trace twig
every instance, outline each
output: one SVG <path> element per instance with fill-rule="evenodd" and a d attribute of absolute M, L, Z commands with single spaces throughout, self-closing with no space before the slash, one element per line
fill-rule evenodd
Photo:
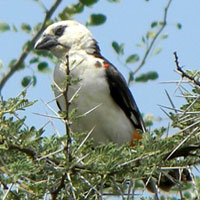
<path fill-rule="evenodd" d="M 73 187 L 75 186 L 73 186 L 71 178 L 69 173 L 67 173 L 67 177 L 68 183 L 70 187 L 71 191 L 71 200 L 76 200 L 77 199 L 75 194 L 76 188 Z"/>
<path fill-rule="evenodd" d="M 200 198 L 199 195 L 199 194 L 196 182 L 195 181 L 195 177 L 190 168 L 188 170 L 192 179 L 192 183 L 194 187 L 194 192 L 196 196 L 197 200 L 198 199 Z"/>
<path fill-rule="evenodd" d="M 55 151 L 43 156 L 36 159 L 36 161 L 41 161 L 42 160 L 50 157 L 63 151 L 64 149 L 65 148 L 60 148 L 62 149 L 59 149 Z"/>
<path fill-rule="evenodd" d="M 158 83 L 163 84 L 172 84 L 176 83 L 176 84 L 180 82 L 180 80 L 172 80 L 170 81 L 162 81 Z M 182 83 L 188 83 L 190 81 L 184 80 L 183 79 Z"/>
<path fill-rule="evenodd" d="M 124 193 L 120 187 L 116 182 L 112 176 L 111 180 L 116 188 L 117 189 L 117 193 L 118 191 L 120 195 L 122 200 L 125 200 Z"/>
<path fill-rule="evenodd" d="M 175 106 L 168 92 L 167 91 L 166 89 L 165 92 L 172 107 L 173 108 L 175 109 Z M 176 109 L 175 112 L 177 113 Z"/>
<path fill-rule="evenodd" d="M 87 200 L 87 196 L 88 197 L 90 192 L 93 190 L 96 192 L 94 193 L 96 193 L 100 196 L 101 196 L 101 192 L 99 192 L 97 188 L 95 187 L 97 186 L 93 186 L 83 175 L 79 175 L 80 180 L 87 184 L 90 188 L 90 189 L 86 195 L 85 197 Z"/>
<path fill-rule="evenodd" d="M 155 153 L 151 153 L 142 157 L 139 157 L 128 161 L 124 163 L 118 165 L 117 168 L 120 168 L 135 162 L 143 160 L 152 156 L 154 156 L 160 153 L 161 152 L 153 152 Z"/>
<path fill-rule="evenodd" d="M 175 63 L 177 68 L 177 71 L 181 73 L 182 78 L 184 78 L 184 77 L 188 79 L 194 83 L 195 85 L 200 86 L 200 82 L 197 80 L 195 78 L 196 75 L 194 76 L 189 75 L 189 74 L 184 71 L 183 71 L 182 67 L 180 67 L 177 54 L 178 53 L 174 52 L 175 59 Z"/>
<path fill-rule="evenodd" d="M 62 118 L 62 117 L 51 115 L 38 113 L 32 112 L 32 114 L 44 117 L 53 119 L 57 119 L 61 120 Z"/>
<path fill-rule="evenodd" d="M 95 125 L 88 133 L 87 135 L 83 140 L 79 146 L 76 150 L 74 154 L 76 154 L 81 148 L 90 136 L 95 128 Z"/>
<path fill-rule="evenodd" d="M 9 145 L 8 149 L 11 150 L 17 150 L 21 152 L 26 154 L 26 155 L 30 157 L 34 160 L 36 155 L 36 152 L 30 149 L 26 148 L 22 148 L 18 146 L 14 145 Z"/>
<path fill-rule="evenodd" d="M 10 185 L 3 198 L 3 200 L 5 200 L 7 197 L 12 188 L 14 184 L 13 183 L 11 184 Z"/>
<path fill-rule="evenodd" d="M 67 54 L 66 57 L 66 69 L 65 74 L 66 72 L 66 77 L 67 81 L 66 88 L 62 93 L 65 101 L 65 119 L 64 117 L 66 132 L 67 138 L 67 142 L 66 149 L 68 156 L 70 162 L 72 160 L 72 156 L 70 150 L 70 146 L 72 141 L 71 134 L 69 118 L 69 106 L 70 104 L 68 100 L 68 90 L 70 83 L 70 67 L 69 58 Z"/>
<path fill-rule="evenodd" d="M 146 51 L 139 65 L 138 66 L 132 73 L 134 75 L 140 70 L 145 63 L 148 56 L 154 44 L 158 37 L 161 33 L 167 24 L 167 15 L 169 7 L 172 1 L 173 0 L 169 0 L 164 10 L 164 12 L 163 21 L 161 26 L 157 33 L 156 33 L 154 38 L 152 40 L 150 44 L 146 50 Z"/>
<path fill-rule="evenodd" d="M 30 41 L 29 45 L 26 45 L 25 49 L 23 51 L 16 62 L 14 63 L 12 67 L 10 67 L 7 73 L 3 75 L 3 76 L 0 81 L 0 93 L 3 88 L 5 84 L 8 80 L 22 65 L 24 61 L 29 54 L 38 38 L 47 26 L 46 22 L 50 19 L 54 12 L 62 1 L 63 0 L 55 0 L 54 4 L 51 7 L 46 13 L 45 17 L 41 26 L 37 33 L 33 37 Z"/>
<path fill-rule="evenodd" d="M 192 132 L 186 137 L 185 136 L 184 140 L 182 140 L 176 148 L 167 156 L 166 160 L 167 160 L 171 157 L 172 157 L 173 154 L 187 141 L 199 128 L 200 127 L 195 127 L 197 128 L 194 128 Z"/>
<path fill-rule="evenodd" d="M 57 200 L 57 196 L 61 189 L 65 186 L 64 182 L 66 178 L 66 173 L 64 173 L 62 177 L 59 185 L 56 190 L 52 191 L 51 194 L 52 200 Z"/>

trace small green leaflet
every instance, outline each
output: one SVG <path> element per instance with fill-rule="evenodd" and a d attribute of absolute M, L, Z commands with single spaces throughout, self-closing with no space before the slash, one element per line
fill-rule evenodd
<path fill-rule="evenodd" d="M 86 26 L 95 26 L 100 25 L 104 23 L 105 23 L 106 19 L 106 16 L 102 14 L 92 14 L 89 18 L 87 22 L 86 21 Z"/>
<path fill-rule="evenodd" d="M 99 1 L 97 0 L 80 0 L 80 2 L 86 6 L 91 6 Z"/>
<path fill-rule="evenodd" d="M 151 72 L 144 73 L 136 77 L 135 80 L 137 82 L 146 82 L 150 80 L 156 80 L 158 77 L 158 73 L 154 71 L 149 71 Z"/>
<path fill-rule="evenodd" d="M 32 29 L 30 25 L 26 23 L 22 23 L 21 26 L 21 30 L 27 33 L 30 33 Z"/>
<path fill-rule="evenodd" d="M 5 22 L 0 22 L 0 34 L 2 32 L 9 31 L 10 30 L 10 26 Z"/>
<path fill-rule="evenodd" d="M 113 41 L 112 44 L 113 49 L 114 49 L 117 54 L 122 55 L 124 54 L 124 44 L 122 43 L 123 44 L 119 44 L 115 41 Z"/>
<path fill-rule="evenodd" d="M 50 71 L 50 69 L 47 62 L 41 62 L 39 63 L 37 69 L 38 67 L 38 71 L 45 73 L 49 73 Z"/>
<path fill-rule="evenodd" d="M 26 76 L 22 79 L 21 83 L 23 87 L 27 87 L 32 81 L 32 85 L 35 86 L 36 84 L 36 80 L 37 82 L 36 77 L 37 76 Z"/>
<path fill-rule="evenodd" d="M 139 56 L 137 54 L 133 54 L 127 57 L 129 58 L 126 59 L 126 63 L 130 63 L 128 64 L 133 63 L 140 61 L 139 60 Z"/>

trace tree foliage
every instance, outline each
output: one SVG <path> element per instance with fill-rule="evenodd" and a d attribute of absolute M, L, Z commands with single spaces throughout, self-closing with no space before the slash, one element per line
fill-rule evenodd
<path fill-rule="evenodd" d="M 25 97 L 26 91 L 22 92 L 19 96 L 0 103 L 0 129 L 1 179 L 0 179 L 3 189 L 0 195 L 2 199 L 42 199 L 46 197 L 53 199 L 98 199 L 103 196 L 114 195 L 120 195 L 131 199 L 133 195 L 129 188 L 139 189 L 144 188 L 138 180 L 152 178 L 157 182 L 159 176 L 166 173 L 172 169 L 183 169 L 188 166 L 198 165 L 200 163 L 199 154 L 199 145 L 200 141 L 199 130 L 199 110 L 200 104 L 199 99 L 200 89 L 194 84 L 191 91 L 183 92 L 186 102 L 180 109 L 174 109 L 169 115 L 173 122 L 173 126 L 179 128 L 179 131 L 171 136 L 163 136 L 166 132 L 166 128 L 155 129 L 154 131 L 145 133 L 142 140 L 136 143 L 134 147 L 130 147 L 126 145 L 119 147 L 112 143 L 104 145 L 100 145 L 94 148 L 92 139 L 87 139 L 91 132 L 87 133 L 74 133 L 70 131 L 71 143 L 68 139 L 69 135 L 65 133 L 61 135 L 52 134 L 48 137 L 44 135 L 44 129 L 37 130 L 34 126 L 28 127 L 25 122 L 25 117 L 21 114 L 27 107 L 31 106 L 36 102 L 29 102 Z M 185 199 L 190 199 L 200 190 L 199 179 L 195 178 L 196 185 L 192 183 L 185 185 L 179 184 L 175 190 L 180 190 Z M 71 124 L 76 117 L 76 113 L 72 110 L 67 121 Z M 173 159 L 179 155 L 185 155 L 184 159 L 177 160 Z M 66 115 L 60 115 L 61 120 L 66 120 Z M 186 192 L 190 188 L 192 192 Z"/>
<path fill-rule="evenodd" d="M 68 113 L 57 113 L 54 117 L 66 122 L 66 132 L 58 134 L 53 130 L 47 135 L 44 128 L 37 130 L 34 124 L 30 127 L 25 124 L 28 117 L 24 112 L 28 107 L 33 106 L 36 101 L 30 102 L 25 95 L 29 85 L 37 85 L 37 75 L 35 71 L 32 76 L 28 75 L 24 76 L 20 84 L 26 89 L 19 95 L 6 100 L 1 99 L 0 104 L 0 180 L 1 187 L 0 199 L 100 199 L 112 196 L 119 196 L 123 199 L 135 199 L 135 190 L 143 190 L 144 184 L 140 183 L 142 179 L 151 179 L 157 182 L 172 169 L 178 169 L 182 170 L 187 167 L 197 166 L 200 162 L 199 157 L 200 138 L 199 133 L 199 109 L 200 105 L 199 98 L 200 91 L 199 86 L 199 71 L 183 71 L 178 62 L 178 58 L 176 54 L 176 68 L 187 83 L 186 88 L 181 81 L 178 87 L 185 102 L 180 108 L 175 108 L 171 99 L 168 94 L 172 107 L 162 107 L 171 111 L 164 111 L 173 123 L 173 127 L 179 129 L 175 134 L 168 136 L 167 128 L 161 127 L 144 134 L 142 140 L 136 143 L 134 147 L 126 145 L 119 147 L 112 143 L 98 146 L 94 148 L 92 139 L 87 139 L 91 133 L 75 133 L 71 131 L 70 125 L 76 118 L 76 109 Z M 36 1 L 45 12 L 44 21 L 34 25 L 23 22 L 19 28 L 6 22 L 0 22 L 0 33 L 8 31 L 16 32 L 21 31 L 29 35 L 30 39 L 23 45 L 21 55 L 16 59 L 11 60 L 4 75 L 0 79 L 0 91 L 18 70 L 22 70 L 35 64 L 39 73 L 50 73 L 49 62 L 54 63 L 55 59 L 50 53 L 43 51 L 37 51 L 33 50 L 34 43 L 47 26 L 55 21 L 71 19 L 76 15 L 82 13 L 86 7 L 91 9 L 99 0 L 80 0 L 71 5 L 67 5 L 56 17 L 51 18 L 63 0 L 56 0 L 48 10 L 40 1 Z M 150 55 L 154 56 L 160 53 L 162 48 L 157 46 L 153 48 L 157 40 L 163 40 L 169 37 L 163 30 L 167 25 L 167 14 L 172 0 L 169 0 L 163 12 L 163 19 L 152 22 L 148 31 L 141 39 L 137 46 L 144 49 L 143 55 L 133 51 L 129 56 L 125 54 L 125 44 L 117 41 L 112 41 L 111 45 L 121 62 L 126 66 L 135 65 L 134 70 L 129 71 L 129 84 L 133 82 L 145 82 L 158 79 L 159 74 L 155 71 L 149 71 L 145 73 L 138 74 Z M 188 184 L 178 183 L 174 190 L 179 192 L 182 199 L 197 199 L 199 194 L 200 182 L 198 177 L 193 178 L 192 182 Z M 107 18 L 105 14 L 99 13 L 92 13 L 86 22 L 86 26 L 95 26 L 104 24 Z M 160 199 L 174 199 L 173 194 L 169 197 L 161 196 Z M 120 0 L 108 0 L 113 4 Z M 184 159 L 175 159 L 181 155 L 184 155 Z M 181 24 L 177 22 L 177 28 L 181 29 Z"/>

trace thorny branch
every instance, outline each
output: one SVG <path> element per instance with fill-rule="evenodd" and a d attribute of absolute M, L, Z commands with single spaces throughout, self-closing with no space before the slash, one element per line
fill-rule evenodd
<path fill-rule="evenodd" d="M 69 157 L 69 161 L 73 160 L 72 159 L 72 158 L 70 150 L 70 145 L 72 140 L 71 137 L 70 125 L 69 118 L 69 106 L 70 104 L 68 100 L 68 90 L 70 83 L 70 72 L 69 65 L 70 67 L 69 58 L 67 54 L 66 56 L 66 70 L 65 74 L 66 72 L 67 82 L 66 88 L 63 92 L 63 94 L 65 101 L 65 116 L 64 121 L 65 119 L 65 125 L 67 137 L 67 147 L 66 145 L 67 154 Z"/>
<path fill-rule="evenodd" d="M 164 14 L 162 24 L 161 22 L 161 26 L 160 28 L 155 35 L 150 44 L 146 50 L 146 51 L 140 63 L 132 73 L 133 76 L 142 68 L 145 63 L 148 56 L 151 51 L 152 48 L 155 42 L 161 33 L 164 29 L 167 24 L 167 16 L 168 10 L 172 1 L 173 0 L 169 0 L 164 10 Z"/>
<path fill-rule="evenodd" d="M 177 68 L 177 71 L 180 72 L 180 73 L 183 79 L 185 77 L 186 78 L 193 82 L 195 85 L 200 86 L 200 82 L 194 78 L 196 77 L 194 76 L 192 76 L 187 73 L 184 71 L 183 71 L 182 67 L 180 67 L 177 54 L 178 53 L 174 52 L 175 59 L 175 63 Z"/>
<path fill-rule="evenodd" d="M 50 19 L 54 12 L 60 4 L 63 1 L 61 0 L 55 0 L 55 1 L 51 8 L 47 11 L 46 10 L 46 14 L 42 24 L 40 28 L 33 38 L 30 41 L 29 45 L 26 45 L 25 49 L 23 51 L 16 62 L 14 63 L 12 67 L 10 67 L 6 74 L 3 75 L 0 81 L 0 92 L 1 92 L 4 86 L 9 79 L 22 65 L 24 61 L 29 54 L 38 38 L 44 30 L 46 27 L 46 22 Z"/>
<path fill-rule="evenodd" d="M 66 68 L 66 72 L 65 70 L 67 82 L 65 90 L 62 91 L 62 96 L 64 97 L 65 103 L 65 117 L 64 117 L 66 133 L 67 137 L 67 144 L 64 149 L 65 150 L 67 151 L 67 157 L 69 162 L 73 161 L 72 160 L 72 157 L 70 149 L 71 141 L 72 143 L 71 134 L 70 126 L 69 115 L 69 106 L 70 104 L 68 100 L 68 90 L 70 83 L 70 72 L 69 65 L 70 67 L 69 58 L 67 54 L 66 57 L 66 64 L 65 62 Z M 71 181 L 71 180 L 67 171 L 69 170 L 67 169 L 65 173 L 62 176 L 59 186 L 52 192 L 51 193 L 52 200 L 56 200 L 59 193 L 61 189 L 65 187 L 65 180 L 67 176 L 68 178 L 69 184 L 71 184 L 71 188 L 73 188 Z M 73 199 L 75 199 L 75 195 L 73 189 L 71 189 L 71 194 L 72 192 Z"/>
<path fill-rule="evenodd" d="M 57 188 L 57 189 L 52 192 L 51 193 L 52 200 L 56 200 L 57 198 L 57 196 L 61 189 L 65 186 L 64 182 L 66 178 L 66 173 L 64 173 L 61 179 L 60 184 Z"/>

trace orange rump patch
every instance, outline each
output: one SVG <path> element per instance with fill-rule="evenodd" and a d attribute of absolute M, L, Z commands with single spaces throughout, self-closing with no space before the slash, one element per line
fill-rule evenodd
<path fill-rule="evenodd" d="M 140 134 L 136 131 L 132 134 L 132 140 L 131 138 L 130 146 L 132 146 L 133 148 L 134 144 L 134 140 L 138 140 L 142 139 L 142 135 Z"/>

